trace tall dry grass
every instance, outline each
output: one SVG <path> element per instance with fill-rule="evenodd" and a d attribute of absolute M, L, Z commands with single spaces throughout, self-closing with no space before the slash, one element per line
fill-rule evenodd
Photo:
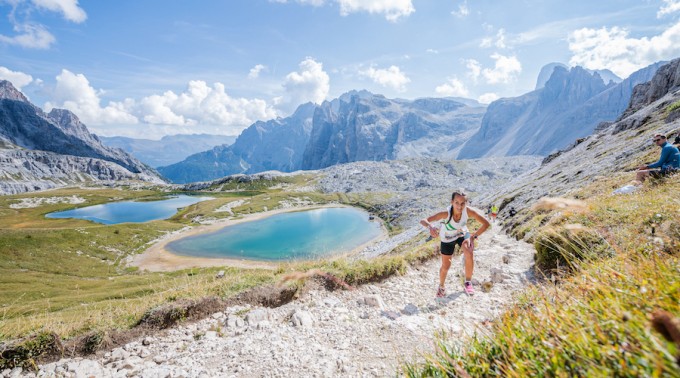
<path fill-rule="evenodd" d="M 598 182 L 583 190 L 590 197 L 575 212 L 565 211 L 569 206 L 538 206 L 540 221 L 531 224 L 544 224 L 533 235 L 537 249 L 545 248 L 559 258 L 546 265 L 550 274 L 559 273 L 557 280 L 547 280 L 530 287 L 517 299 L 517 304 L 476 337 L 461 344 L 441 338 L 437 351 L 425 358 L 425 362 L 404 365 L 403 370 L 406 375 L 414 377 L 467 376 L 532 377 L 537 376 L 578 377 L 680 377 L 679 348 L 672 338 L 658 331 L 659 314 L 667 314 L 665 325 L 680 321 L 680 201 L 676 200 L 680 182 L 676 179 L 652 183 L 633 196 L 610 196 L 611 189 L 620 185 L 620 179 Z"/>

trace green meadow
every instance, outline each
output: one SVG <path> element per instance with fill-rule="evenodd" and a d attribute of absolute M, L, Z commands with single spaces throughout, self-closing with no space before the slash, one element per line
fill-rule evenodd
<path fill-rule="evenodd" d="M 140 223 L 126 223 L 114 225 L 103 225 L 78 219 L 46 219 L 47 213 L 115 201 L 132 200 L 142 201 L 159 199 L 172 193 L 151 189 L 145 190 L 98 188 L 72 188 L 0 197 L 0 341 L 7 341 L 42 332 L 53 332 L 64 340 L 89 332 L 130 328 L 139 322 L 145 313 L 156 307 L 182 299 L 212 297 L 227 298 L 253 287 L 280 282 L 282 274 L 293 271 L 321 268 L 351 283 L 367 282 L 405 269 L 408 262 L 421 258 L 410 249 L 399 256 L 367 262 L 351 263 L 341 258 L 328 261 L 282 263 L 275 269 L 246 269 L 221 267 L 183 270 L 161 273 L 141 271 L 126 264 L 127 258 L 143 252 L 162 236 L 196 223 L 197 219 L 216 219 L 233 216 L 227 212 L 214 211 L 232 201 L 243 200 L 241 205 L 232 209 L 234 218 L 280 207 L 282 202 L 306 201 L 314 204 L 341 203 L 378 211 L 376 206 L 389 195 L 374 193 L 366 196 L 309 192 L 290 192 L 285 189 L 296 185 L 307 185 L 314 177 L 302 175 L 290 178 L 221 184 L 193 193 L 214 198 L 183 208 L 171 219 Z M 47 204 L 26 208 L 10 208 L 25 198 L 74 197 L 85 199 L 85 203 L 75 205 L 66 203 Z M 219 270 L 225 270 L 224 278 L 215 278 Z M 396 228 L 386 223 L 388 230 L 396 232 Z"/>

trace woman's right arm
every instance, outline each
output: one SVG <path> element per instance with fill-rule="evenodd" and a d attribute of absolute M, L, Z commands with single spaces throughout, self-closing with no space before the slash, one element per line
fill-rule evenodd
<path fill-rule="evenodd" d="M 438 228 L 431 224 L 434 222 L 441 219 L 445 219 L 448 215 L 448 213 L 446 212 L 441 212 L 421 220 L 420 224 L 427 228 L 429 232 L 432 237 L 437 237 L 439 232 Z"/>

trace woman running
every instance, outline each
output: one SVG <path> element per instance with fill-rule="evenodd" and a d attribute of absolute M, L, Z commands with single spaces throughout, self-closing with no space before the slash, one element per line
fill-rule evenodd
<path fill-rule="evenodd" d="M 439 286 L 436 297 L 440 298 L 446 296 L 445 281 L 451 264 L 451 260 L 456 244 L 462 249 L 465 259 L 465 273 L 464 292 L 470 296 L 474 294 L 474 289 L 471 282 L 474 266 L 473 254 L 474 242 L 491 224 L 476 210 L 467 206 L 467 195 L 460 190 L 452 193 L 451 204 L 446 211 L 440 212 L 420 221 L 420 224 L 428 228 L 431 236 L 440 238 L 442 264 L 440 268 Z M 483 225 L 471 235 L 467 227 L 467 221 L 470 216 L 475 219 Z M 436 221 L 441 221 L 439 228 L 431 223 Z"/>

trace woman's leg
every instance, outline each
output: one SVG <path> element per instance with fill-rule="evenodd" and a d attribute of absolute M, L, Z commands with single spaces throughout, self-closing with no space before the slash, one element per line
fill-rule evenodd
<path fill-rule="evenodd" d="M 474 268 L 474 264 L 473 253 L 470 249 L 467 240 L 461 246 L 463 253 L 465 257 L 465 280 L 469 281 L 471 280 Z"/>
<path fill-rule="evenodd" d="M 442 262 L 440 269 L 440 287 L 445 287 L 445 282 L 447 275 L 449 269 L 451 265 L 451 260 L 452 256 L 451 255 L 447 255 L 441 254 Z"/>

